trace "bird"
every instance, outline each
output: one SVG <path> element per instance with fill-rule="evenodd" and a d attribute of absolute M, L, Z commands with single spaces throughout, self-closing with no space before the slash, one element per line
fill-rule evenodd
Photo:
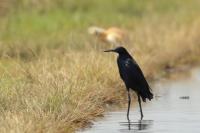
<path fill-rule="evenodd" d="M 121 44 L 127 41 L 128 39 L 128 37 L 125 31 L 119 28 L 115 27 L 111 27 L 107 29 L 102 28 L 94 26 L 88 28 L 88 33 L 91 34 L 92 34 L 98 37 L 101 41 L 117 46 L 120 44 Z"/>
<path fill-rule="evenodd" d="M 120 47 L 118 47 L 114 49 L 106 50 L 103 52 L 113 52 L 118 53 L 117 62 L 120 76 L 123 81 L 124 81 L 126 88 L 128 96 L 128 105 L 127 116 L 127 120 L 130 121 L 129 117 L 129 113 L 131 101 L 130 90 L 131 89 L 136 92 L 140 109 L 141 121 L 143 118 L 143 113 L 141 103 L 141 97 L 144 103 L 145 101 L 146 103 L 146 99 L 150 100 L 153 99 L 153 93 L 150 91 L 152 91 L 141 69 L 137 63 L 134 59 L 128 52 L 124 47 L 118 46 Z"/>

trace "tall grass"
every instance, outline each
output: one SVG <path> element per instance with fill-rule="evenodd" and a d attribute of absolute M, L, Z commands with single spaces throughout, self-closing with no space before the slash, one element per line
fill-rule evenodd
<path fill-rule="evenodd" d="M 130 37 L 130 43 L 125 45 L 143 69 L 146 76 L 150 79 L 162 76 L 166 74 L 165 68 L 188 64 L 197 64 L 200 60 L 199 56 L 200 50 L 200 21 L 198 4 L 198 0 L 176 0 L 162 1 L 158 0 L 148 1 L 117 0 L 113 1 L 98 0 L 94 1 L 86 0 L 82 1 L 64 0 L 53 1 L 47 0 L 17 0 L 9 2 L 9 8 L 5 9 L 6 13 L 0 18 L 0 96 L 0 132 L 5 133 L 14 132 L 18 133 L 29 132 L 37 133 L 42 132 L 54 133 L 59 132 L 73 132 L 104 112 L 106 103 L 123 103 L 126 99 L 126 94 L 123 83 L 120 80 L 115 59 L 117 55 L 106 54 L 101 51 L 112 46 L 102 43 L 87 34 L 87 27 L 91 25 L 97 25 L 106 27 L 113 26 L 118 26 L 128 30 Z"/>

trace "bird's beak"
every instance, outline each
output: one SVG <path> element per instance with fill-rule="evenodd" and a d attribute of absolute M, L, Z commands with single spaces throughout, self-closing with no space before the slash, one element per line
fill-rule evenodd
<path fill-rule="evenodd" d="M 106 50 L 103 52 L 114 52 L 116 51 L 112 49 L 110 50 Z"/>

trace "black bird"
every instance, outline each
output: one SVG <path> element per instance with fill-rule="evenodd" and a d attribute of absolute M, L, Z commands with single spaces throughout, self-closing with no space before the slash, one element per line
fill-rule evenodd
<path fill-rule="evenodd" d="M 129 122 L 129 114 L 131 99 L 129 90 L 131 89 L 135 91 L 137 93 L 140 110 L 141 116 L 141 121 L 143 117 L 143 115 L 140 96 L 142 98 L 143 102 L 146 102 L 146 98 L 150 100 L 153 98 L 153 95 L 150 90 L 152 90 L 151 89 L 146 80 L 142 71 L 139 66 L 136 62 L 124 47 L 117 47 L 117 48 L 109 50 L 103 51 L 106 52 L 114 52 L 118 53 L 117 63 L 118 65 L 120 76 L 124 82 L 128 93 L 128 103 L 127 118 Z"/>

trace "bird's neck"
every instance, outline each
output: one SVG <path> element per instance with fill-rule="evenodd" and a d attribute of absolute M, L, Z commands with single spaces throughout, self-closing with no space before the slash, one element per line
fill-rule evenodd
<path fill-rule="evenodd" d="M 128 53 L 121 53 L 123 54 L 119 54 L 118 58 L 124 58 L 122 59 L 131 58 L 132 59 L 131 55 Z"/>

